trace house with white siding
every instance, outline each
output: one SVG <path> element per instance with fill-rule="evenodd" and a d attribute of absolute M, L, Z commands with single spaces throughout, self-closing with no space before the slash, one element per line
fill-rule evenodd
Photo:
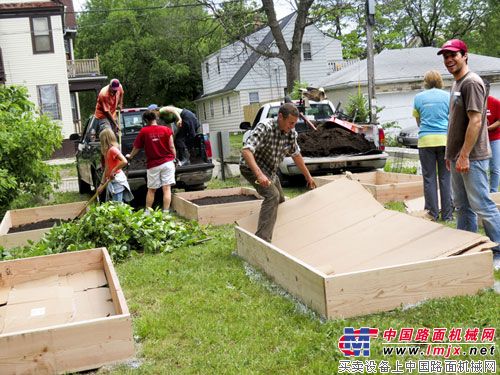
<path fill-rule="evenodd" d="M 453 77 L 444 66 L 442 56 L 437 56 L 438 48 L 430 47 L 421 47 L 389 50 L 384 50 L 374 58 L 376 105 L 384 109 L 378 114 L 381 125 L 395 121 L 402 128 L 413 127 L 416 123 L 412 115 L 414 96 L 423 90 L 423 78 L 425 73 L 430 70 L 438 70 L 443 77 L 445 90 L 449 90 L 453 82 Z M 336 104 L 340 101 L 346 105 L 349 100 L 349 96 L 357 94 L 359 89 L 367 96 L 367 63 L 365 59 L 323 78 L 319 77 L 311 83 L 323 87 L 328 98 Z M 500 58 L 469 53 L 469 67 L 484 79 L 490 82 L 490 95 L 500 98 Z"/>
<path fill-rule="evenodd" d="M 264 57 L 247 47 L 243 43 L 238 41 L 221 49 L 207 57 L 202 64 L 203 95 L 195 101 L 197 108 L 198 117 L 201 123 L 208 123 L 211 132 L 220 130 L 235 131 L 239 129 L 240 122 L 244 120 L 245 108 L 253 104 L 257 107 L 262 103 L 283 99 L 286 86 L 286 73 L 284 64 L 280 59 Z M 340 41 L 325 35 L 315 25 L 306 27 L 302 43 L 302 59 L 300 71 L 300 81 L 310 83 L 316 80 L 318 76 L 325 77 L 331 72 L 342 62 L 342 50 Z M 273 51 L 277 51 L 271 31 L 269 27 L 264 27 L 245 38 L 250 44 L 263 49 L 267 48 Z M 285 40 L 291 43 L 297 13 L 292 13 L 279 21 Z"/>
<path fill-rule="evenodd" d="M 72 0 L 33 0 L 29 1 L 17 0 L 0 0 L 0 83 L 8 85 L 22 85 L 27 87 L 30 98 L 43 114 L 47 114 L 59 123 L 69 152 L 74 152 L 72 145 L 67 139 L 70 134 L 80 131 L 79 113 L 77 92 L 82 89 L 97 91 L 108 78 L 99 74 L 98 65 L 78 76 L 79 69 L 74 59 L 73 48 L 73 41 L 76 34 L 76 24 L 73 8 Z"/>

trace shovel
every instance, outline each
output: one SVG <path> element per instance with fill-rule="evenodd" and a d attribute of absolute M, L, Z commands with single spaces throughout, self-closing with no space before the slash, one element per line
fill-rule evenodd
<path fill-rule="evenodd" d="M 86 210 L 93 201 L 97 198 L 98 198 L 99 194 L 98 190 L 96 188 L 96 191 L 94 195 L 90 198 L 82 209 L 79 213 L 76 218 L 80 218 L 85 214 Z M 110 181 L 110 179 L 107 179 L 103 185 L 103 189 L 105 189 Z"/>

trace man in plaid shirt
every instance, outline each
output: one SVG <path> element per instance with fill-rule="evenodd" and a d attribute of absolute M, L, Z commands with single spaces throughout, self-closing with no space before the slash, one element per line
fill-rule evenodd
<path fill-rule="evenodd" d="M 278 204 L 284 202 L 284 195 L 277 174 L 278 167 L 285 156 L 291 156 L 295 163 L 306 179 L 308 188 L 313 189 L 316 185 L 308 170 L 300 153 L 300 149 L 297 143 L 297 133 L 294 129 L 299 117 L 298 109 L 291 103 L 285 103 L 280 107 L 277 120 L 269 119 L 258 123 L 243 146 L 240 162 L 240 172 L 255 188 L 260 195 L 264 197 L 259 216 L 258 227 L 256 235 L 266 241 L 271 242 L 273 231 L 277 216 Z"/>

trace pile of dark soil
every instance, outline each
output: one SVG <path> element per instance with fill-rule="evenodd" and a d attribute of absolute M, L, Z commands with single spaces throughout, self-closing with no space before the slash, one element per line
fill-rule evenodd
<path fill-rule="evenodd" d="M 375 148 L 374 142 L 367 141 L 363 135 L 350 132 L 349 130 L 337 127 L 331 127 L 327 128 L 322 126 L 315 131 L 310 131 L 298 134 L 298 142 L 302 156 L 313 157 L 325 157 L 335 155 L 364 153 Z"/>
<path fill-rule="evenodd" d="M 227 196 L 217 196 L 207 197 L 191 200 L 191 202 L 200 206 L 216 204 L 233 203 L 238 202 L 258 200 L 258 198 L 252 195 L 231 195 Z"/>
<path fill-rule="evenodd" d="M 39 222 L 23 224 L 18 226 L 12 227 L 9 229 L 8 233 L 15 233 L 27 231 L 40 229 L 49 228 L 53 227 L 55 225 L 59 225 L 62 223 L 70 221 L 71 220 L 65 220 L 54 218 L 50 218 Z"/>

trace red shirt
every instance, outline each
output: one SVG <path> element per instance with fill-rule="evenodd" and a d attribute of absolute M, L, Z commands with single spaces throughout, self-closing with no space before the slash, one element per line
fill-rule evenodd
<path fill-rule="evenodd" d="M 107 85 L 100 90 L 97 100 L 95 112 L 95 117 L 98 119 L 105 119 L 106 117 L 105 112 L 109 111 L 116 120 L 116 108 L 120 101 L 120 99 L 123 94 L 123 89 L 121 84 L 115 94 L 111 96 L 110 92 L 109 85 Z"/>
<path fill-rule="evenodd" d="M 171 129 L 165 126 L 157 125 L 149 125 L 142 128 L 134 142 L 133 147 L 136 148 L 144 148 L 146 156 L 147 164 L 148 169 L 158 166 L 174 159 L 173 149 L 172 151 L 169 146 L 169 141 L 173 134 Z"/>
<path fill-rule="evenodd" d="M 108 168 L 107 170 L 108 172 L 105 177 L 109 179 L 112 169 L 114 168 L 120 163 L 120 159 L 119 157 L 120 153 L 119 149 L 113 146 L 107 151 L 105 161 L 106 165 Z M 122 170 L 120 168 L 113 173 L 118 173 Z"/>
<path fill-rule="evenodd" d="M 500 100 L 492 96 L 488 96 L 487 101 L 487 115 L 488 125 L 492 124 L 498 120 L 500 120 Z M 500 140 L 500 127 L 498 127 L 492 131 L 488 131 L 490 141 Z"/>

